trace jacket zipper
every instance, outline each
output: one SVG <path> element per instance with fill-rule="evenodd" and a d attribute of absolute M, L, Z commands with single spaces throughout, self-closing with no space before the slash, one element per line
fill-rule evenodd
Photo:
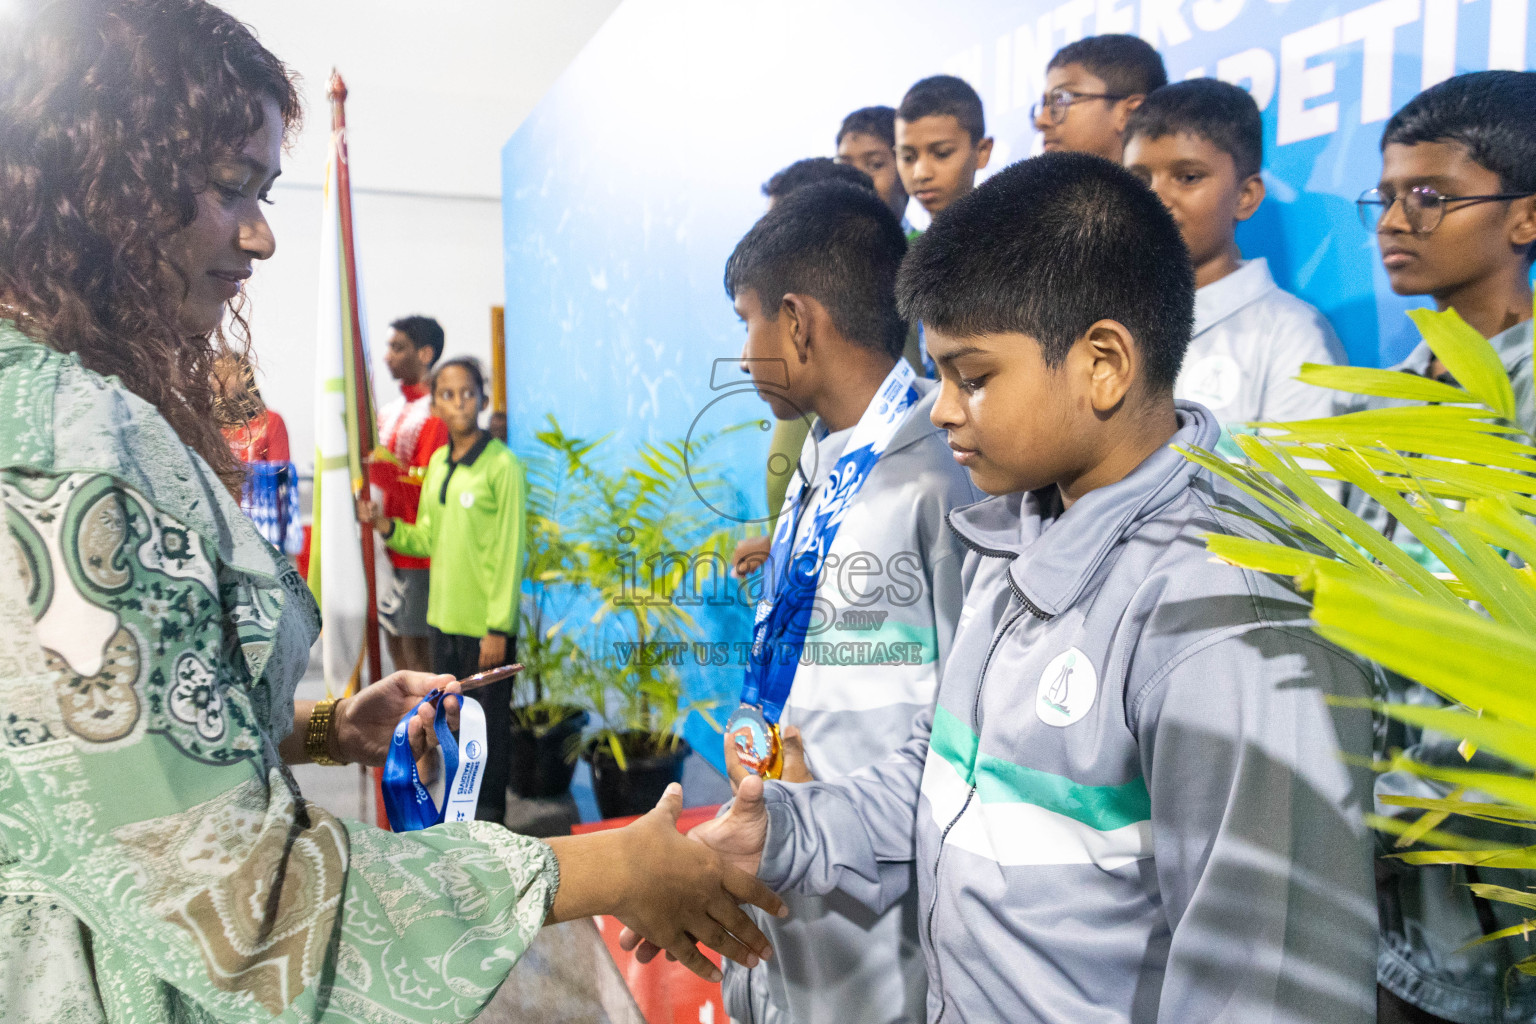
<path fill-rule="evenodd" d="M 933 955 L 936 986 L 940 996 L 941 1009 L 933 1024 L 941 1024 L 947 1010 L 947 998 L 943 990 L 942 967 L 933 932 L 934 919 L 940 895 L 939 874 L 948 834 L 964 815 L 975 798 L 976 786 L 973 773 L 967 796 L 961 808 L 942 831 L 934 863 L 934 891 L 926 922 L 927 944 Z M 980 735 L 979 720 L 979 706 L 987 670 L 993 656 L 1007 632 L 1027 613 L 1044 620 L 1050 619 L 1013 587 L 1014 594 L 1024 605 L 1024 609 L 1007 618 L 996 633 L 980 671 L 972 713 L 972 726 L 976 733 L 979 745 Z"/>
<path fill-rule="evenodd" d="M 942 968 L 933 933 L 933 924 L 940 893 L 939 884 L 939 871 L 947 838 L 950 832 L 967 811 L 976 794 L 974 772 L 967 796 L 960 810 L 942 830 L 934 865 L 934 892 L 927 916 L 925 929 L 929 948 L 933 953 L 936 987 L 940 997 L 940 1012 L 931 1024 L 941 1024 L 947 1011 L 947 998 L 943 989 Z M 979 758 L 980 727 L 979 710 L 987 669 L 1004 636 L 1026 613 L 1043 622 L 1049 622 L 1054 616 L 1045 612 L 1024 595 L 1009 572 L 1005 571 L 1011 593 L 1023 605 L 1023 610 L 1006 619 L 995 635 L 980 671 L 973 703 L 971 725 L 977 737 Z M 946 524 L 966 548 L 985 557 L 1000 558 L 1012 561 L 1016 553 L 982 547 L 974 543 L 953 526 L 946 512 Z"/>

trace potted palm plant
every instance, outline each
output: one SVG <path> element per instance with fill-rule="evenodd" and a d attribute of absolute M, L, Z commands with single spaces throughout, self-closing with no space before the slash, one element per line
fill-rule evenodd
<path fill-rule="evenodd" d="M 1236 438 L 1244 458 L 1229 461 L 1207 451 L 1189 450 L 1186 456 L 1230 481 L 1274 512 L 1290 530 L 1272 543 L 1227 536 L 1209 538 L 1212 554 L 1232 564 L 1291 577 L 1311 596 L 1318 633 L 1430 691 L 1438 700 L 1372 702 L 1376 712 L 1413 729 L 1461 740 L 1454 763 L 1425 763 L 1393 748 L 1376 767 L 1423 781 L 1431 795 L 1384 795 L 1379 799 L 1394 813 L 1371 817 L 1372 824 L 1395 839 L 1390 858 L 1408 867 L 1449 867 L 1477 900 L 1500 905 L 1506 926 L 1487 927 L 1479 943 L 1506 943 L 1507 978 L 1536 974 L 1536 956 L 1524 940 L 1536 929 L 1536 898 L 1524 873 L 1536 868 L 1536 779 L 1536 708 L 1530 681 L 1536 674 L 1536 574 L 1536 442 L 1516 423 L 1514 395 L 1504 367 L 1490 344 L 1453 312 L 1413 311 L 1426 342 L 1457 383 L 1365 368 L 1307 366 L 1304 381 L 1398 403 L 1324 420 L 1257 424 L 1262 434 Z M 1376 501 L 1422 549 L 1417 560 L 1332 496 L 1317 479 L 1339 481 Z M 1485 880 L 1502 872 L 1509 886 Z"/>
<path fill-rule="evenodd" d="M 562 607 L 562 586 L 577 572 L 581 557 L 569 532 L 574 508 L 580 501 L 589 476 L 587 460 L 599 443 L 566 437 L 551 416 L 548 428 L 535 436 L 540 449 L 529 462 L 526 577 L 531 585 L 522 602 L 519 657 L 526 669 L 514 680 L 510 786 L 522 798 L 549 798 L 568 791 L 582 734 L 590 715 L 582 705 L 584 661 L 574 639 L 564 633 L 556 612 Z"/>
<path fill-rule="evenodd" d="M 642 813 L 652 807 L 668 783 L 680 780 L 683 762 L 691 751 L 679 731 L 690 714 L 699 713 L 718 731 L 708 712 L 710 701 L 684 702 L 681 667 L 689 643 L 701 638 L 690 597 L 728 585 L 728 558 L 734 538 L 710 506 L 720 507 L 728 488 L 718 472 L 700 462 L 700 453 L 716 439 L 709 435 L 687 441 L 643 444 L 622 470 L 592 475 L 593 500 L 586 503 L 581 532 L 585 580 L 596 605 L 589 627 L 606 641 L 600 661 L 608 671 L 589 675 L 588 702 L 600 724 L 587 749 L 599 810 L 608 817 Z"/>
<path fill-rule="evenodd" d="M 700 455 L 719 435 L 706 435 L 683 442 L 644 443 L 621 469 L 609 469 L 603 438 L 595 441 L 568 436 L 553 418 L 538 438 L 545 457 L 532 477 L 530 534 L 532 595 L 524 606 L 524 632 L 530 639 L 527 678 L 531 709 L 557 699 L 563 708 L 579 700 L 594 716 L 599 727 L 583 743 L 600 812 L 607 818 L 649 811 L 669 782 L 680 780 L 683 762 L 691 751 L 680 732 L 685 720 L 697 712 L 718 730 L 708 713 L 711 701 L 685 701 L 681 663 L 701 631 L 689 598 L 703 591 L 718 595 L 729 585 L 728 558 L 735 537 L 711 508 L 730 502 L 730 489 L 715 469 L 700 462 Z M 568 742 L 564 752 L 574 761 L 574 749 Z"/>

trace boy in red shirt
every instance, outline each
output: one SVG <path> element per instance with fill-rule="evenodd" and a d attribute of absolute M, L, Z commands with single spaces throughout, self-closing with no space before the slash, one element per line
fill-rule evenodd
<path fill-rule="evenodd" d="M 394 321 L 384 360 L 390 373 L 400 384 L 402 395 L 380 410 L 378 428 L 380 442 L 370 466 L 370 482 L 378 490 L 385 515 L 414 523 L 425 468 L 432 454 L 448 440 L 444 423 L 431 414 L 431 399 L 427 379 L 431 367 L 443 353 L 444 331 L 436 319 L 414 315 Z M 426 619 L 430 560 L 403 555 L 391 550 L 387 553 L 394 571 L 394 580 L 381 594 L 378 611 L 395 669 L 429 671 L 429 631 Z"/>

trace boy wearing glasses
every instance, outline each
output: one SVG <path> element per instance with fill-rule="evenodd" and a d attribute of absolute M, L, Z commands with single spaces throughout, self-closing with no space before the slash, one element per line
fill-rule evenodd
<path fill-rule="evenodd" d="M 1047 66 L 1045 96 L 1030 109 L 1034 124 L 1044 137 L 1044 149 L 1092 153 L 1117 163 L 1121 162 L 1124 134 L 1130 114 L 1155 90 L 1168 83 L 1163 60 L 1154 48 L 1136 35 L 1106 34 L 1083 39 L 1059 49 Z"/>
<path fill-rule="evenodd" d="M 981 98 L 969 84 L 956 76 L 940 75 L 923 79 L 910 88 L 897 110 L 895 125 L 896 149 L 900 179 L 906 193 L 916 199 L 930 215 L 936 215 L 974 188 L 977 172 L 988 165 L 994 140 L 986 136 Z"/>
<path fill-rule="evenodd" d="M 1366 226 L 1375 230 L 1383 264 L 1394 292 L 1401 295 L 1429 295 L 1439 309 L 1453 308 L 1501 352 L 1515 387 L 1522 427 L 1536 432 L 1536 407 L 1532 391 L 1532 294 L 1530 278 L 1536 239 L 1536 72 L 1488 71 L 1457 76 L 1420 93 L 1388 122 L 1381 143 L 1383 165 L 1379 185 L 1360 196 L 1359 205 Z M 1441 376 L 1445 370 L 1422 343 L 1398 368 L 1430 376 Z"/>
<path fill-rule="evenodd" d="M 1519 427 L 1536 433 L 1536 398 L 1532 370 L 1532 266 L 1536 235 L 1536 72 L 1488 71 L 1456 76 L 1421 93 L 1389 120 L 1382 138 L 1383 165 L 1379 184 L 1359 199 L 1363 221 L 1374 229 L 1392 290 L 1403 295 L 1429 295 L 1439 309 L 1453 308 L 1498 351 L 1513 386 Z M 1536 1019 L 1536 980 L 1513 971 L 1509 941 L 1469 945 L 1487 934 L 1519 923 L 1525 915 L 1509 905 L 1482 899 L 1468 886 L 1480 882 L 1524 890 L 1536 883 L 1536 871 L 1410 865 L 1383 856 L 1376 869 L 1383 938 L 1378 963 L 1379 1020 L 1385 1024 L 1488 1024 Z M 1480 752 L 1469 766 L 1451 741 L 1394 722 L 1383 739 L 1379 755 L 1398 748 L 1422 764 L 1496 771 L 1506 767 Z M 1413 818 L 1417 812 L 1379 802 L 1385 795 L 1443 796 L 1446 788 L 1395 771 L 1377 777 L 1377 814 Z M 1396 369 L 1444 380 L 1446 369 L 1422 342 Z M 1397 525 L 1375 502 L 1351 492 L 1346 502 L 1392 538 Z M 1438 701 L 1421 688 L 1389 674 L 1388 700 L 1427 705 Z M 1481 836 L 1476 825 L 1464 823 L 1456 831 L 1472 838 L 1507 838 L 1507 832 Z M 1399 543 L 1420 558 L 1430 557 L 1406 537 Z M 1370 399 L 1367 407 L 1395 404 L 1385 399 Z"/>
<path fill-rule="evenodd" d="M 1301 420 L 1333 415 L 1336 393 L 1295 380 L 1302 363 L 1342 363 L 1343 353 L 1333 329 L 1317 309 L 1275 285 L 1264 258 L 1245 260 L 1235 238 L 1236 225 L 1254 215 L 1264 198 L 1261 115 L 1252 97 L 1238 86 L 1206 77 L 1174 83 L 1155 90 L 1130 116 L 1125 135 L 1124 166 L 1153 189 L 1174 217 L 1193 261 L 1197 288 L 1195 329 L 1175 389 L 1175 397 L 1204 404 L 1224 426 L 1261 420 Z"/>

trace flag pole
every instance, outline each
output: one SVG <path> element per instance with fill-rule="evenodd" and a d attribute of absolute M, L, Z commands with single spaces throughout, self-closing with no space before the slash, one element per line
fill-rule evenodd
<path fill-rule="evenodd" d="M 357 284 L 357 271 L 354 245 L 348 150 L 344 104 L 347 97 L 347 89 L 339 72 L 333 69 L 329 82 L 328 97 L 331 102 L 332 131 L 336 149 L 338 199 L 341 219 L 339 237 L 345 279 L 342 298 L 347 310 L 353 366 L 354 404 L 358 421 L 356 433 L 358 450 L 355 454 L 362 472 L 354 474 L 353 489 L 358 496 L 368 486 L 367 465 L 373 451 L 369 441 L 373 433 L 373 411 L 368 382 L 368 368 L 363 348 Z M 364 624 L 367 670 L 364 685 L 373 684 L 383 676 L 378 622 L 374 531 L 370 525 L 360 529 L 362 555 L 367 594 L 367 613 Z"/>

